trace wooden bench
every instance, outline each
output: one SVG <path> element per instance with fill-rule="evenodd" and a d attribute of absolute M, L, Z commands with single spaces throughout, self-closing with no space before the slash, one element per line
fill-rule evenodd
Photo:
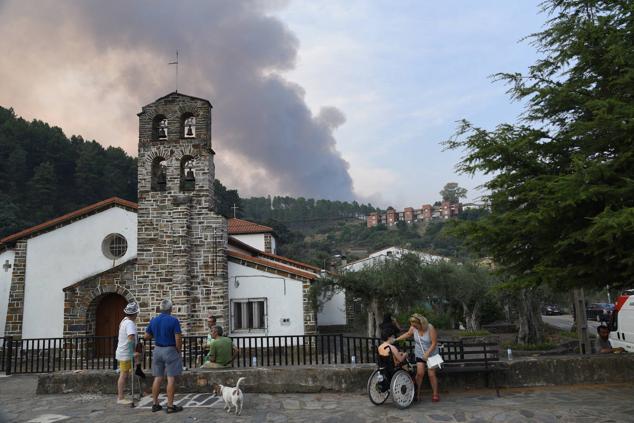
<path fill-rule="evenodd" d="M 444 362 L 440 371 L 444 374 L 461 373 L 484 373 L 485 377 L 485 386 L 490 388 L 490 379 L 493 375 L 493 382 L 496 394 L 499 398 L 499 387 L 495 373 L 501 370 L 498 345 L 495 343 L 479 342 L 475 343 L 460 341 L 446 341 L 438 340 L 439 350 L 443 358 Z M 414 347 L 413 342 L 405 349 L 411 354 L 413 354 Z"/>

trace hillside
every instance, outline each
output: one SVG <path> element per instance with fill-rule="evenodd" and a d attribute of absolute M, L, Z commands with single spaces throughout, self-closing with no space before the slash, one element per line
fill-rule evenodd
<path fill-rule="evenodd" d="M 129 156 L 120 148 L 105 148 L 95 141 L 88 141 L 79 136 L 66 137 L 61 129 L 37 120 L 30 122 L 16 116 L 13 110 L 0 107 L 0 236 L 4 236 L 92 203 L 114 196 L 136 201 L 137 193 L 137 170 L 136 159 Z"/>

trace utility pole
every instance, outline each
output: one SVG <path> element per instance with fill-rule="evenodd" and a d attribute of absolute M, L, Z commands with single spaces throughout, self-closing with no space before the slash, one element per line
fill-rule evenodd
<path fill-rule="evenodd" d="M 574 289 L 573 291 L 576 325 L 580 351 L 581 354 L 592 354 L 588 331 L 587 317 L 586 314 L 585 298 L 583 289 Z"/>

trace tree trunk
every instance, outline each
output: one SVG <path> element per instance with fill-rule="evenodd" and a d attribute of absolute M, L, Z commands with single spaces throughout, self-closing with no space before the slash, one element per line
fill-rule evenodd
<path fill-rule="evenodd" d="M 380 336 L 379 331 L 380 320 L 379 306 L 377 300 L 372 300 L 368 307 L 368 316 L 367 335 L 372 338 Z"/>
<path fill-rule="evenodd" d="M 544 342 L 543 323 L 541 317 L 540 302 L 539 295 L 534 291 L 538 288 L 524 288 L 517 291 L 517 305 L 519 324 L 519 328 L 517 340 L 518 344 L 537 344 Z"/>
<path fill-rule="evenodd" d="M 471 310 L 466 303 L 462 303 L 464 316 L 465 320 L 465 328 L 471 331 L 475 331 L 480 329 L 480 303 L 477 301 Z"/>

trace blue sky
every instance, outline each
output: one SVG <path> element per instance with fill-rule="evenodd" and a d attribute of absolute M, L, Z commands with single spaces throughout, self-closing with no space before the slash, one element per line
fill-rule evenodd
<path fill-rule="evenodd" d="M 502 83 L 493 83 L 489 75 L 503 71 L 525 71 L 537 58 L 536 52 L 523 37 L 540 29 L 547 17 L 539 12 L 539 1 L 319 1 L 296 0 L 275 13 L 300 40 L 299 55 L 295 69 L 284 74 L 289 80 L 299 83 L 305 90 L 305 98 L 310 108 L 315 111 L 324 106 L 336 106 L 346 115 L 346 122 L 336 130 L 337 148 L 349 163 L 355 192 L 384 206 L 418 206 L 438 199 L 438 192 L 446 182 L 455 181 L 469 190 L 469 200 L 475 200 L 480 194 L 475 188 L 485 180 L 482 176 L 456 175 L 454 167 L 460 156 L 458 152 L 443 152 L 440 143 L 454 133 L 457 119 L 466 118 L 478 125 L 490 128 L 501 122 L 514 121 L 521 110 L 521 104 L 511 102 Z"/>

